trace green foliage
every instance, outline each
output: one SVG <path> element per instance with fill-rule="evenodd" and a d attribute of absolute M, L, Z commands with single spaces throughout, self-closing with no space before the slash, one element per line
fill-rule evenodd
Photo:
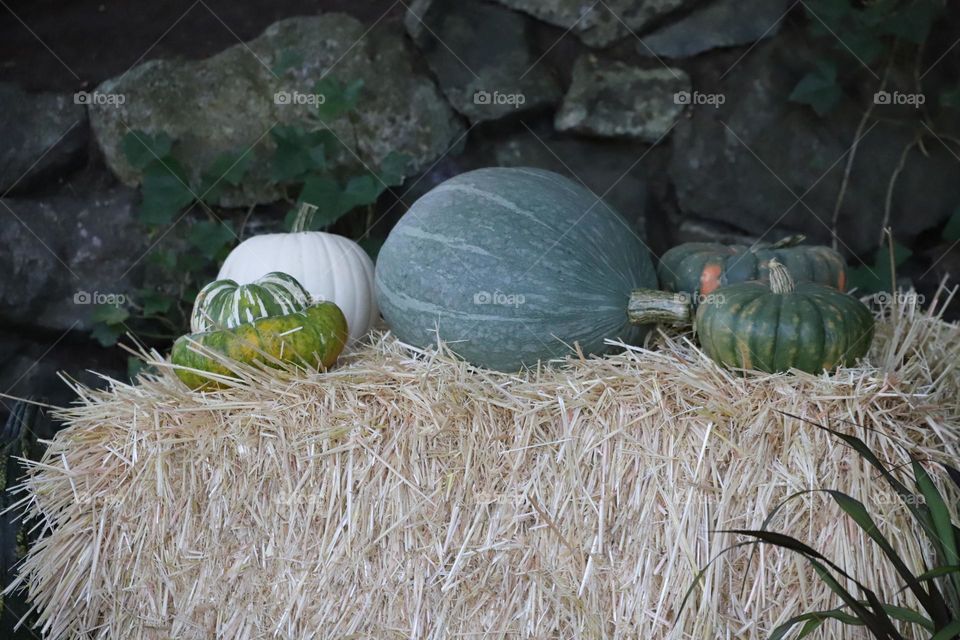
<path fill-rule="evenodd" d="M 843 99 L 842 71 L 848 69 L 858 70 L 863 65 L 873 68 L 883 61 L 890 60 L 895 51 L 911 50 L 917 55 L 935 23 L 945 12 L 944 0 L 873 0 L 869 2 L 854 0 L 807 0 L 801 4 L 806 12 L 809 35 L 829 52 L 829 58 L 817 61 L 816 67 L 799 81 L 790 99 L 799 103 L 808 104 L 821 116 L 830 112 Z"/>
<path fill-rule="evenodd" d="M 236 242 L 240 233 L 226 212 L 213 210 L 225 190 L 241 186 L 255 159 L 265 149 L 240 149 L 217 156 L 207 167 L 196 167 L 178 153 L 177 141 L 165 132 L 128 131 L 121 144 L 129 165 L 142 173 L 142 201 L 138 214 L 153 246 L 145 258 L 147 281 L 160 285 L 141 289 L 127 306 L 95 310 L 93 337 L 108 347 L 129 331 L 142 339 L 169 340 L 188 330 L 190 312 L 196 292 L 214 276 L 219 265 Z M 337 223 L 339 232 L 358 238 L 366 250 L 375 254 L 383 240 L 368 237 L 373 215 L 372 206 L 387 188 L 402 185 L 409 158 L 392 152 L 383 159 L 377 172 L 363 165 L 360 170 L 340 168 L 362 164 L 355 134 L 349 145 L 327 127 L 335 121 L 347 117 L 355 132 L 360 123 L 357 113 L 363 89 L 362 79 L 345 84 L 327 76 L 312 88 L 317 98 L 314 112 L 302 123 L 277 125 L 270 131 L 272 154 L 264 159 L 270 168 L 270 180 L 284 193 L 294 212 L 303 201 L 318 206 L 310 228 L 319 231 Z M 278 76 L 303 62 L 301 51 L 283 50 L 273 69 Z"/>
<path fill-rule="evenodd" d="M 738 544 L 722 553 L 746 544 L 768 544 L 800 554 L 811 564 L 817 575 L 844 604 L 840 607 L 796 615 L 772 631 L 770 640 L 779 640 L 796 630 L 795 639 L 806 638 L 829 619 L 845 625 L 865 627 L 875 638 L 886 640 L 906 640 L 901 628 L 916 627 L 912 631 L 934 640 L 951 640 L 960 636 L 960 530 L 942 493 L 920 460 L 910 455 L 910 486 L 899 478 L 899 469 L 889 467 L 859 438 L 790 414 L 783 414 L 812 425 L 834 436 L 858 454 L 887 485 L 908 513 L 914 533 L 930 551 L 920 566 L 911 566 L 911 561 L 902 557 L 877 525 L 864 503 L 842 492 L 828 489 L 797 492 L 784 500 L 769 515 L 758 530 L 738 530 L 728 531 L 751 538 L 751 542 Z M 896 594 L 882 594 L 846 573 L 840 566 L 792 536 L 767 530 L 777 513 L 796 498 L 815 492 L 827 494 L 841 510 L 873 543 L 905 586 Z M 956 493 L 960 490 L 960 471 L 946 464 L 939 464 Z M 897 597 L 907 591 L 919 604 L 918 608 L 884 601 L 880 596 Z M 705 570 L 699 573 L 688 593 L 689 597 Z M 960 510 L 959 499 L 953 512 Z"/>
<path fill-rule="evenodd" d="M 823 116 L 833 109 L 843 96 L 843 92 L 837 81 L 837 67 L 832 61 L 820 61 L 816 70 L 809 72 L 796 86 L 789 97 L 791 101 L 810 105 L 818 115 Z"/>
<path fill-rule="evenodd" d="M 862 264 L 848 269 L 847 287 L 855 288 L 860 295 L 875 293 L 883 291 L 892 291 L 896 288 L 895 275 L 896 268 L 902 265 L 912 254 L 910 250 L 896 241 L 892 241 L 889 249 L 883 247 L 877 250 L 871 265 Z"/>

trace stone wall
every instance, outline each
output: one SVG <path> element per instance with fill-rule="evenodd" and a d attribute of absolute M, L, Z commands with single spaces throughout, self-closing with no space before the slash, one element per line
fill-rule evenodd
<path fill-rule="evenodd" d="M 821 57 L 821 44 L 808 37 L 807 16 L 792 3 L 775 0 L 605 0 L 592 5 L 576 0 L 414 0 L 404 5 L 384 3 L 386 14 L 367 8 L 362 15 L 323 11 L 324 2 L 305 15 L 258 26 L 253 35 L 216 53 L 180 59 L 149 54 L 130 69 L 68 91 L 26 91 L 12 83 L 0 84 L 0 260 L 5 274 L 0 321 L 7 329 L 0 392 L 70 397 L 51 373 L 62 368 L 77 374 L 95 364 L 121 376 L 125 357 L 92 344 L 83 293 L 130 294 L 143 286 L 141 260 L 163 239 L 147 238 L 135 217 L 141 175 L 125 161 L 121 139 L 131 128 L 173 134 L 199 166 L 219 152 L 247 145 L 270 146 L 269 127 L 301 118 L 303 106 L 277 104 L 272 97 L 331 75 L 346 81 L 365 80 L 356 122 L 332 125 L 337 137 L 355 141 L 356 155 L 344 161 L 376 164 L 394 149 L 408 155 L 406 184 L 380 198 L 381 234 L 416 197 L 451 175 L 485 165 L 539 166 L 568 174 L 605 198 L 644 233 L 655 253 L 684 240 L 776 239 L 795 232 L 837 247 L 855 264 L 876 249 L 884 223 L 915 254 L 902 273 L 928 289 L 960 261 L 956 249 L 939 240 L 938 231 L 960 204 L 957 110 L 876 104 L 877 76 L 852 54 L 844 73 L 845 99 L 826 117 L 790 98 L 796 84 Z M 279 227 L 268 168 L 255 165 L 240 188 L 224 190 L 219 204 L 226 210 L 253 207 L 248 229 Z M 955 7 L 931 35 L 925 55 L 925 86 L 956 86 L 960 47 L 949 48 L 959 23 Z M 909 88 L 912 78 L 893 70 L 885 85 L 891 92 Z M 301 53 L 290 71 L 278 75 L 277 66 L 291 49 Z M 930 130 L 917 144 L 916 131 Z"/>

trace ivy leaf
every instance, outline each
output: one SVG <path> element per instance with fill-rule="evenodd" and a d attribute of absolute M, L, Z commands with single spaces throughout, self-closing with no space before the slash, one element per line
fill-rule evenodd
<path fill-rule="evenodd" d="M 209 260 L 214 260 L 236 237 L 231 220 L 222 222 L 206 220 L 202 220 L 194 223 L 190 228 L 187 234 L 187 241 L 199 251 L 201 255 Z"/>
<path fill-rule="evenodd" d="M 177 263 L 177 252 L 169 250 L 156 249 L 149 254 L 147 259 L 151 264 L 155 265 L 167 273 L 174 273 Z"/>
<path fill-rule="evenodd" d="M 324 98 L 317 104 L 317 114 L 322 121 L 329 121 L 338 118 L 356 107 L 364 83 L 362 79 L 358 79 L 345 86 L 332 77 L 326 77 L 319 81 L 315 86 L 314 92 Z"/>
<path fill-rule="evenodd" d="M 314 216 L 312 226 L 317 229 L 329 226 L 335 222 L 353 207 L 344 196 L 339 185 L 335 179 L 328 175 L 314 174 L 306 179 L 298 198 L 298 202 L 308 202 L 316 205 L 318 209 Z"/>
<path fill-rule="evenodd" d="M 920 0 L 903 7 L 898 11 L 892 13 L 884 23 L 882 33 L 894 36 L 915 44 L 921 44 L 926 40 L 933 25 L 940 14 L 941 10 L 933 0 Z"/>
<path fill-rule="evenodd" d="M 842 96 L 842 91 L 837 81 L 837 71 L 834 63 L 821 61 L 816 70 L 809 73 L 801 79 L 789 97 L 791 101 L 811 106 L 818 115 L 822 117 L 836 106 Z"/>
<path fill-rule="evenodd" d="M 406 155 L 392 150 L 383 160 L 380 165 L 379 176 L 381 181 L 391 187 L 399 186 L 403 183 L 410 158 Z"/>
<path fill-rule="evenodd" d="M 104 323 L 99 323 L 93 326 L 91 333 L 92 337 L 103 347 L 110 347 L 115 345 L 124 332 L 124 328 L 119 325 L 111 325 Z"/>
<path fill-rule="evenodd" d="M 848 287 L 857 289 L 860 294 L 865 294 L 892 290 L 895 284 L 893 279 L 894 268 L 903 264 L 913 253 L 894 239 L 893 246 L 893 264 L 891 264 L 889 251 L 884 247 L 878 249 L 872 265 L 860 265 L 849 270 L 848 275 Z"/>
<path fill-rule="evenodd" d="M 349 209 L 374 203 L 382 192 L 387 188 L 368 173 L 350 178 L 343 192 L 344 206 Z"/>
<path fill-rule="evenodd" d="M 277 182 L 301 181 L 311 172 L 325 169 L 327 162 L 327 148 L 331 146 L 332 132 L 321 130 L 308 132 L 297 126 L 284 126 L 275 128 L 271 134 L 276 144 L 276 150 L 273 156 L 271 176 Z"/>
<path fill-rule="evenodd" d="M 276 63 L 272 68 L 273 73 L 278 76 L 282 75 L 288 70 L 302 64 L 304 60 L 304 56 L 302 51 L 291 48 L 281 50 Z"/>
<path fill-rule="evenodd" d="M 95 323 L 90 334 L 104 347 L 113 347 L 126 330 L 123 322 L 129 318 L 130 314 L 126 308 L 118 305 L 98 305 L 92 311 L 91 318 Z"/>
<path fill-rule="evenodd" d="M 161 132 L 154 136 L 142 130 L 131 130 L 126 133 L 121 142 L 121 147 L 128 162 L 137 170 L 143 170 L 154 161 L 167 158 L 171 151 L 173 140 L 168 134 Z"/>
<path fill-rule="evenodd" d="M 843 37 L 843 44 L 837 43 L 838 47 L 852 51 L 856 57 L 866 65 L 871 65 L 879 59 L 886 49 L 886 47 L 882 39 L 870 31 L 864 30 L 862 31 L 852 31 Z"/>
<path fill-rule="evenodd" d="M 93 308 L 92 317 L 92 321 L 113 325 L 117 325 L 122 323 L 130 317 L 129 311 L 124 306 L 105 304 L 100 304 Z"/>
<path fill-rule="evenodd" d="M 140 218 L 144 223 L 152 225 L 163 225 L 171 222 L 175 214 L 194 200 L 194 196 L 187 184 L 187 172 L 180 163 L 172 158 L 162 162 L 156 160 L 147 166 L 142 183 L 143 199 L 140 212 Z"/>
<path fill-rule="evenodd" d="M 247 172 L 253 159 L 253 152 L 239 152 L 235 153 L 221 153 L 213 162 L 202 175 L 202 180 L 198 192 L 204 201 L 210 204 L 218 200 L 225 186 L 239 186 Z"/>
<path fill-rule="evenodd" d="M 128 376 L 131 381 L 135 380 L 138 374 L 142 372 L 147 367 L 144 361 L 134 356 L 128 356 L 127 361 L 127 370 Z"/>
<path fill-rule="evenodd" d="M 943 91 L 940 96 L 940 104 L 945 107 L 952 108 L 960 108 L 960 87 Z"/>
<path fill-rule="evenodd" d="M 171 308 L 174 301 L 172 297 L 167 294 L 155 289 L 144 288 L 138 291 L 138 296 L 142 302 L 143 316 L 153 316 L 166 314 Z"/>

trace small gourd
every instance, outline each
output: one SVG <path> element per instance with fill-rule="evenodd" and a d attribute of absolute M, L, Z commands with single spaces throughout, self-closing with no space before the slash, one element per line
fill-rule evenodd
<path fill-rule="evenodd" d="M 215 352 L 230 360 L 247 364 L 260 363 L 266 366 L 277 366 L 273 359 L 311 369 L 332 367 L 345 346 L 348 336 L 346 319 L 340 309 L 332 302 L 324 302 L 287 315 L 263 318 L 228 329 L 183 335 L 174 343 L 170 360 L 175 366 L 175 374 L 191 389 L 214 389 L 222 386 L 221 381 L 207 376 L 205 372 L 233 378 L 236 374 L 219 359 L 203 351 Z"/>
<path fill-rule="evenodd" d="M 784 372 L 793 368 L 814 374 L 840 366 L 851 366 L 868 352 L 874 332 L 874 318 L 868 308 L 856 298 L 827 285 L 808 282 L 795 283 L 787 269 L 773 258 L 769 264 L 769 283 L 749 282 L 728 285 L 717 290 L 699 306 L 696 315 L 696 330 L 702 347 L 709 357 L 724 366 L 770 372 Z"/>
<path fill-rule="evenodd" d="M 191 318 L 191 331 L 196 333 L 234 327 L 266 317 L 285 315 L 306 309 L 311 303 L 310 293 L 291 275 L 279 272 L 271 272 L 249 284 L 239 285 L 233 280 L 227 279 L 214 281 L 205 286 L 196 297 Z"/>

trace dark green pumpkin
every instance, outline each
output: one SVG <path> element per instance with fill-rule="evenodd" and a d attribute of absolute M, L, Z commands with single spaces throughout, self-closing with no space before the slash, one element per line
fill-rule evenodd
<path fill-rule="evenodd" d="M 698 302 L 721 286 L 748 281 L 767 281 L 769 277 L 769 263 L 772 258 L 786 266 L 795 281 L 808 281 L 831 286 L 841 291 L 846 289 L 845 261 L 837 252 L 825 246 L 800 245 L 804 236 L 792 236 L 773 244 L 743 245 L 727 245 L 716 243 L 686 243 L 670 249 L 662 256 L 658 268 L 659 285 L 666 291 L 688 293 Z"/>
<path fill-rule="evenodd" d="M 867 353 L 873 337 L 874 319 L 868 308 L 854 297 L 822 284 L 807 282 L 794 283 L 786 269 L 773 259 L 770 263 L 770 283 L 750 282 L 735 284 L 720 288 L 699 306 L 696 317 L 696 328 L 703 350 L 715 361 L 726 366 L 770 372 L 782 372 L 794 368 L 811 373 L 831 370 L 838 365 L 850 366 Z"/>

